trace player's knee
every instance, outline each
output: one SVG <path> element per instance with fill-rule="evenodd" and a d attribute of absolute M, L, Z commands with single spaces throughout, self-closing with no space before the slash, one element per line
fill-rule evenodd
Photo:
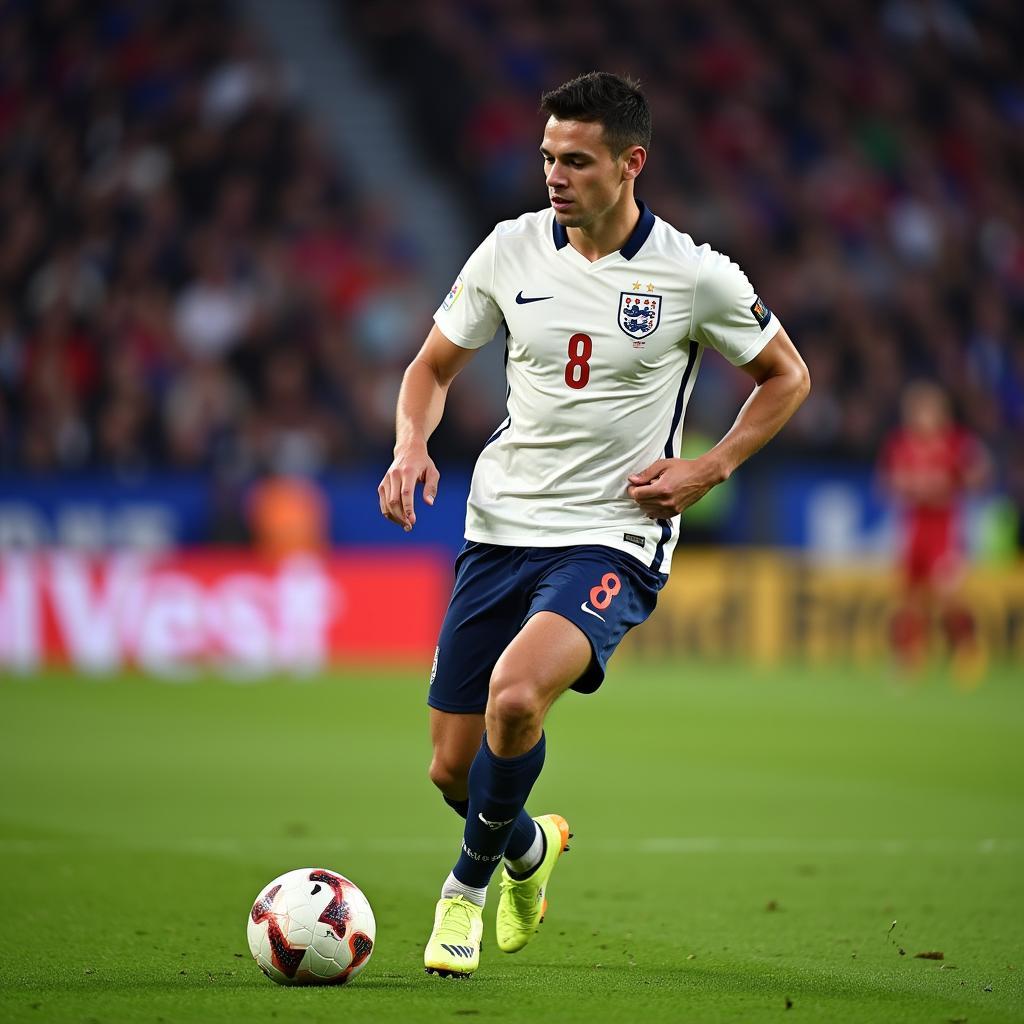
<path fill-rule="evenodd" d="M 520 727 L 532 724 L 542 716 L 542 708 L 535 690 L 527 683 L 520 681 L 511 681 L 496 675 L 491 682 L 487 711 L 488 718 L 494 719 L 504 725 Z"/>

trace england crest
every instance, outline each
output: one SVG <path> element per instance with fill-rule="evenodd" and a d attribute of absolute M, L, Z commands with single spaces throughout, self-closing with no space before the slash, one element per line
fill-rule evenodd
<path fill-rule="evenodd" d="M 618 324 L 621 330 L 635 341 L 644 338 L 654 332 L 660 324 L 662 295 L 625 292 L 621 292 L 618 315 Z"/>

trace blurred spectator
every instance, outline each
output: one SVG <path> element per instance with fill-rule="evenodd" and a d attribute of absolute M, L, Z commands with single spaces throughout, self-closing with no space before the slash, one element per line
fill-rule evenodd
<path fill-rule="evenodd" d="M 283 475 L 316 475 L 337 461 L 345 446 L 345 440 L 336 421 L 315 400 L 308 359 L 304 353 L 294 348 L 280 348 L 271 354 L 265 362 L 260 399 L 247 418 L 244 440 L 249 462 L 260 470 Z"/>
<path fill-rule="evenodd" d="M 175 325 L 178 337 L 190 356 L 209 359 L 223 357 L 242 337 L 256 314 L 256 300 L 250 289 L 230 273 L 226 246 L 214 236 L 202 236 L 195 241 L 196 276 L 184 288 L 178 298 L 175 309 Z"/>
<path fill-rule="evenodd" d="M 121 347 L 112 352 L 106 365 L 104 385 L 100 393 L 100 406 L 96 434 L 96 462 L 111 467 L 123 474 L 140 473 L 151 467 L 153 453 L 158 450 L 158 417 L 138 353 L 130 347 Z"/>
<path fill-rule="evenodd" d="M 215 360 L 200 360 L 192 361 L 175 379 L 168 391 L 163 410 L 164 423 L 163 434 L 166 440 L 168 462 L 178 469 L 213 469 L 224 464 L 232 455 L 232 436 L 247 406 L 244 389 L 225 364 Z"/>

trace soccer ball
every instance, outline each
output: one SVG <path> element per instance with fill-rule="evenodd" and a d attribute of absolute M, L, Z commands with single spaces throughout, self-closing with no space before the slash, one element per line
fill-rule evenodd
<path fill-rule="evenodd" d="M 357 886 L 339 873 L 320 868 L 303 868 L 290 871 L 274 879 L 259 894 L 248 916 L 247 933 L 249 948 L 259 967 L 274 982 L 287 985 L 343 984 L 356 976 L 371 958 L 375 936 L 375 921 L 369 902 Z"/>

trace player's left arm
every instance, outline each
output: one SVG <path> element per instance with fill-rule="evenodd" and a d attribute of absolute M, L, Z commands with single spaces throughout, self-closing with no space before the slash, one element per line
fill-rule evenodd
<path fill-rule="evenodd" d="M 755 386 L 729 431 L 710 451 L 695 459 L 662 459 L 630 477 L 627 492 L 647 516 L 654 519 L 670 518 L 688 508 L 715 486 L 729 478 L 734 470 L 769 441 L 793 415 L 810 392 L 810 378 L 806 365 L 784 329 L 780 327 L 768 344 L 751 360 L 740 367 L 754 380 Z"/>

